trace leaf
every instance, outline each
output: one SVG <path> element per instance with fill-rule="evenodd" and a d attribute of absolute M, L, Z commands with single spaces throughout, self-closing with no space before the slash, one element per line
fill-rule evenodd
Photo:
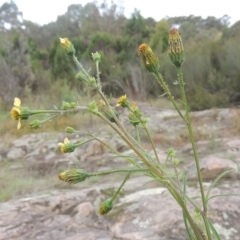
<path fill-rule="evenodd" d="M 211 231 L 213 234 L 216 240 L 221 240 L 221 239 L 218 233 L 214 227 L 210 219 L 208 217 L 208 221 Z"/>
<path fill-rule="evenodd" d="M 163 93 L 163 94 L 158 97 L 162 97 L 166 95 L 168 93 Z"/>
<path fill-rule="evenodd" d="M 220 194 L 218 195 L 214 195 L 210 197 L 207 201 L 207 203 L 210 199 L 222 196 L 228 197 L 235 196 L 240 196 L 240 194 Z"/>
<path fill-rule="evenodd" d="M 213 188 L 222 177 L 230 172 L 235 171 L 233 170 L 228 170 L 222 173 L 218 176 L 216 178 L 212 183 L 210 186 L 208 191 L 206 195 L 206 200 L 208 201 L 210 193 L 211 193 L 211 191 Z"/>
<path fill-rule="evenodd" d="M 195 236 L 192 234 L 191 230 L 188 225 L 187 219 L 183 210 L 183 217 L 186 230 L 187 233 L 189 237 L 189 239 L 193 240 L 197 240 Z"/>
<path fill-rule="evenodd" d="M 200 196 L 195 196 L 190 198 L 192 199 L 195 200 L 193 199 L 198 199 L 202 197 Z"/>

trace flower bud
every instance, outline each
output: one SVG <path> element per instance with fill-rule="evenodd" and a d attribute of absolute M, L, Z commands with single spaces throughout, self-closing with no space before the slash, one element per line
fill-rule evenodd
<path fill-rule="evenodd" d="M 139 46 L 139 52 L 138 50 L 139 55 L 142 59 L 145 66 L 149 72 L 158 72 L 159 67 L 159 63 L 157 58 L 150 47 L 145 43 L 144 43 Z"/>
<path fill-rule="evenodd" d="M 117 119 L 119 117 L 119 113 L 115 110 L 115 108 L 107 106 L 105 102 L 103 100 L 99 100 L 97 103 L 98 108 L 101 113 L 109 120 L 112 122 L 115 122 L 115 120 L 113 116 L 112 112 L 116 115 Z"/>
<path fill-rule="evenodd" d="M 168 48 L 168 54 L 171 61 L 177 68 L 181 67 L 182 63 L 184 62 L 185 58 L 184 50 L 181 37 L 180 34 L 177 29 L 173 28 L 169 33 Z"/>
<path fill-rule="evenodd" d="M 72 55 L 75 54 L 75 49 L 73 45 L 69 40 L 68 38 L 59 38 L 60 40 L 60 44 L 64 50 L 65 50 L 68 55 Z"/>
<path fill-rule="evenodd" d="M 112 199 L 108 199 L 104 201 L 103 201 L 100 206 L 99 209 L 99 213 L 102 215 L 104 215 L 111 211 L 112 207 L 113 207 L 113 203 Z"/>
<path fill-rule="evenodd" d="M 87 78 L 85 74 L 81 71 L 77 73 L 76 78 L 77 79 L 81 82 L 87 82 Z"/>
<path fill-rule="evenodd" d="M 62 104 L 62 105 L 61 109 L 66 110 L 71 109 L 71 106 L 69 102 L 67 102 L 63 101 Z"/>
<path fill-rule="evenodd" d="M 62 153 L 69 153 L 74 151 L 76 146 L 74 146 L 76 145 L 72 143 L 67 139 L 69 138 L 65 138 L 64 141 L 64 143 L 58 143 L 58 144 L 60 147 Z"/>
<path fill-rule="evenodd" d="M 129 106 L 129 102 L 127 98 L 126 94 L 122 96 L 118 99 L 118 103 L 117 106 L 128 107 Z"/>
<path fill-rule="evenodd" d="M 71 102 L 70 104 L 71 108 L 76 108 L 77 107 L 77 103 L 75 102 Z"/>
<path fill-rule="evenodd" d="M 169 157 L 174 158 L 176 155 L 176 153 L 174 149 L 172 148 L 168 148 L 167 151 Z"/>
<path fill-rule="evenodd" d="M 96 53 L 92 53 L 92 57 L 94 62 L 100 62 L 101 56 L 97 51 Z"/>
<path fill-rule="evenodd" d="M 35 120 L 31 122 L 30 121 L 30 125 L 31 129 L 37 129 L 41 127 L 41 121 L 39 120 Z"/>
<path fill-rule="evenodd" d="M 70 133 L 70 134 L 75 132 L 74 128 L 68 126 L 68 127 L 65 128 L 65 132 Z"/>
<path fill-rule="evenodd" d="M 76 184 L 76 183 L 84 181 L 85 179 L 89 177 L 89 174 L 84 171 L 86 170 L 80 169 L 70 169 L 58 174 L 58 178 L 61 180 L 66 182 L 70 184 Z"/>
<path fill-rule="evenodd" d="M 130 121 L 133 126 L 137 126 L 141 121 L 141 118 L 143 114 L 142 113 L 139 108 L 135 102 L 132 102 L 130 106 L 131 112 L 129 113 L 129 117 L 128 115 Z"/>

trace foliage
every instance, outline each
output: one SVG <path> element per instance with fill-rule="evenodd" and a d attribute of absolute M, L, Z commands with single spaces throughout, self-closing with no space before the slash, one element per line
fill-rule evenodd
<path fill-rule="evenodd" d="M 186 80 L 186 89 L 192 100 L 189 105 L 192 110 L 200 110 L 215 107 L 224 107 L 239 104 L 240 100 L 240 91 L 239 87 L 240 79 L 239 71 L 240 65 L 239 29 L 240 22 L 236 22 L 233 26 L 229 26 L 229 17 L 226 15 L 221 18 L 209 17 L 205 19 L 191 15 L 192 16 L 176 17 L 163 19 L 158 22 L 151 18 L 144 19 L 138 10 L 134 11 L 129 19 L 125 18 L 123 9 L 114 3 L 108 6 L 106 2 L 98 6 L 93 3 L 89 3 L 84 6 L 80 4 L 74 4 L 69 6 L 65 14 L 58 16 L 56 21 L 43 26 L 24 20 L 15 2 L 4 3 L 0 8 L 0 81 L 1 85 L 0 94 L 1 100 L 7 108 L 15 95 L 23 97 L 29 94 L 41 94 L 49 88 L 49 82 L 67 82 L 70 89 L 80 85 L 74 80 L 74 69 L 69 58 L 63 54 L 57 43 L 59 37 L 69 36 L 77 50 L 77 56 L 81 61 L 86 69 L 94 69 L 94 64 L 89 59 L 89 55 L 97 50 L 101 51 L 103 65 L 101 71 L 103 90 L 115 96 L 127 91 L 134 100 L 144 100 L 161 95 L 163 92 L 150 75 L 142 70 L 135 49 L 143 42 L 149 42 L 152 48 L 157 53 L 162 74 L 172 87 L 176 79 L 172 72 L 172 67 L 167 62 L 168 31 L 173 26 L 177 26 L 182 34 L 186 50 L 186 55 L 189 60 L 183 67 L 188 74 Z M 176 98 L 181 97 L 174 87 L 173 92 Z M 84 86 L 82 94 L 86 94 Z"/>

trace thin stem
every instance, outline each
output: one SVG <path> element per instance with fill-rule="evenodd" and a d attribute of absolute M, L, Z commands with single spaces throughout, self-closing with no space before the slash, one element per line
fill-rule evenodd
<path fill-rule="evenodd" d="M 156 150 L 156 148 L 151 136 L 147 127 L 144 127 L 145 130 L 147 134 L 149 140 L 150 140 L 152 147 L 153 150 L 158 164 L 160 164 L 160 160 Z"/>
<path fill-rule="evenodd" d="M 169 99 L 172 103 L 175 108 L 180 116 L 184 121 L 186 121 L 180 110 L 175 101 L 173 96 L 171 94 L 167 85 L 163 79 L 162 75 L 158 72 L 154 72 L 154 74 L 162 88 L 163 88 L 164 91 L 167 95 Z"/>
<path fill-rule="evenodd" d="M 99 89 L 101 92 L 102 88 L 100 78 L 99 62 L 100 61 L 96 61 L 96 65 L 97 79 Z"/>
<path fill-rule="evenodd" d="M 88 73 L 83 67 L 82 65 L 78 60 L 75 54 L 75 52 L 72 57 L 74 62 L 80 71 L 81 70 L 86 76 L 90 77 Z"/>
<path fill-rule="evenodd" d="M 114 173 L 127 173 L 142 172 L 148 172 L 151 170 L 147 169 L 117 169 L 115 170 L 108 170 L 99 172 L 89 173 L 89 176 L 97 176 L 108 175 Z"/>
<path fill-rule="evenodd" d="M 202 215 L 208 215 L 207 214 L 207 205 L 205 199 L 205 194 L 203 184 L 202 176 L 200 167 L 200 163 L 196 145 L 192 128 L 187 101 L 184 85 L 185 85 L 183 78 L 183 75 L 181 67 L 179 68 L 177 68 L 177 74 L 180 85 L 181 92 L 184 105 L 186 113 L 185 112 L 186 122 L 188 130 L 190 139 L 192 146 L 195 162 L 197 170 L 198 180 L 200 188 L 201 194 L 202 203 L 203 207 L 203 211 L 204 211 Z M 208 237 L 209 240 L 212 240 L 211 235 L 209 227 L 208 221 L 206 221 L 205 216 L 203 216 Z"/>
<path fill-rule="evenodd" d="M 155 145 L 150 134 L 148 129 L 145 122 L 144 124 L 142 120 L 131 108 L 131 107 L 128 106 L 128 110 L 136 116 L 143 126 L 143 127 L 147 134 L 148 138 L 149 139 L 152 146 L 152 148 L 154 152 L 156 159 L 157 163 L 160 164 L 160 162 L 156 149 Z"/>
<path fill-rule="evenodd" d="M 97 115 L 104 120 L 107 124 L 115 130 L 118 134 L 141 159 L 149 168 L 150 171 L 161 179 L 163 179 L 163 175 L 161 171 L 160 173 L 159 170 L 146 159 L 144 155 L 140 152 L 138 150 L 132 142 L 122 134 L 122 132 L 106 118 L 103 115 L 99 114 Z M 167 187 L 169 191 L 183 209 L 190 224 L 194 232 L 198 238 L 200 240 L 206 240 L 201 236 L 200 231 L 200 230 L 194 222 L 185 205 L 178 192 L 172 187 L 167 184 L 166 183 L 166 187 Z"/>
<path fill-rule="evenodd" d="M 142 145 L 141 143 L 139 131 L 139 127 L 137 126 L 135 126 L 136 138 L 139 144 Z"/>
<path fill-rule="evenodd" d="M 79 111 L 84 111 L 88 109 L 87 107 L 81 106 L 77 106 L 77 107 L 65 110 L 55 109 L 57 110 L 52 109 L 54 110 L 32 110 L 31 115 L 48 113 L 56 113 L 63 114 Z"/>
<path fill-rule="evenodd" d="M 161 178 L 163 177 L 162 173 L 154 166 L 153 166 L 139 150 L 130 140 L 130 139 L 125 136 L 116 126 L 105 117 L 101 114 L 97 112 L 96 114 L 106 122 L 109 126 L 115 130 L 115 131 L 128 145 L 137 155 L 155 174 Z"/>
<path fill-rule="evenodd" d="M 166 188 L 167 187 L 169 191 L 181 207 L 185 214 L 188 221 L 198 240 L 206 240 L 206 239 L 202 231 L 195 222 L 192 218 L 184 202 L 184 201 L 180 195 L 175 189 L 174 187 L 170 187 L 170 184 L 166 184 Z"/>
<path fill-rule="evenodd" d="M 131 172 L 129 172 L 122 183 L 118 189 L 114 194 L 111 200 L 114 201 L 114 200 L 124 185 L 129 178 L 130 178 Z"/>

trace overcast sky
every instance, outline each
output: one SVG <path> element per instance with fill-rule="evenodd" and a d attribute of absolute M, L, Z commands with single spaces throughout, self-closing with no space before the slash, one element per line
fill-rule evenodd
<path fill-rule="evenodd" d="M 117 3 L 122 1 L 125 9 L 125 14 L 128 18 L 132 12 L 136 9 L 140 10 L 141 15 L 145 17 L 153 17 L 157 21 L 167 16 L 171 17 L 178 16 L 190 16 L 188 15 L 202 16 L 204 19 L 208 16 L 215 16 L 216 18 L 220 18 L 227 13 L 231 18 L 230 20 L 232 24 L 239 20 L 240 20 L 240 11 L 238 5 L 238 1 L 234 0 L 221 1 L 217 0 L 201 0 L 197 1 L 189 0 L 168 0 L 164 1 L 158 0 L 115 0 L 116 4 Z M 88 2 L 92 2 L 93 1 L 81 0 L 20 0 L 15 0 L 19 10 L 23 12 L 23 16 L 25 20 L 30 20 L 37 23 L 41 24 L 45 24 L 56 20 L 57 16 L 63 14 L 67 11 L 67 7 L 72 4 L 80 4 L 84 5 Z M 4 2 L 8 2 L 10 0 L 0 0 L 0 7 Z M 103 2 L 100 0 L 98 0 L 98 2 Z"/>

